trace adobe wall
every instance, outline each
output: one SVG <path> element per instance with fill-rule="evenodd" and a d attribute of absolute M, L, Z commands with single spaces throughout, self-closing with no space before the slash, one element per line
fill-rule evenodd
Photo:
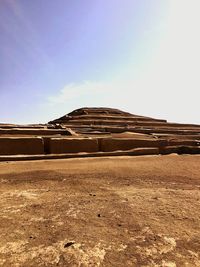
<path fill-rule="evenodd" d="M 22 138 L 24 137 L 17 138 L 9 137 L 7 138 L 0 138 L 0 155 L 19 155 L 21 154 L 28 155 L 43 154 L 44 152 L 44 148 L 43 139 L 39 137 L 27 138 Z"/>
<path fill-rule="evenodd" d="M 110 155 L 117 155 L 121 152 L 129 153 L 127 155 L 169 154 L 171 153 L 186 154 L 200 154 L 200 148 L 199 143 L 191 140 L 185 140 L 181 141 L 177 140 L 171 140 L 171 143 L 166 140 L 162 139 L 157 139 L 153 140 L 149 139 L 109 138 L 57 138 L 47 137 L 43 138 L 39 137 L 34 137 L 4 138 L 0 137 L 0 156 L 19 155 L 34 155 L 53 156 L 64 154 L 68 157 L 73 154 L 78 156 L 78 154 L 82 152 L 89 153 L 88 155 L 101 156 L 111 153 Z"/>
<path fill-rule="evenodd" d="M 156 119 L 148 117 L 140 116 L 121 111 L 117 109 L 103 108 L 89 108 L 85 107 L 74 111 L 55 120 L 50 124 L 32 124 L 26 125 L 0 124 L 0 155 L 27 155 L 50 156 L 54 156 L 64 154 L 72 155 L 87 154 L 104 155 L 108 154 L 117 155 L 117 153 L 142 153 L 158 153 L 162 154 L 169 153 L 199 153 L 200 135 L 200 125 L 185 124 L 169 123 L 165 120 Z"/>
<path fill-rule="evenodd" d="M 153 140 L 147 139 L 140 139 L 126 138 L 120 139 L 122 138 L 102 138 L 104 139 L 99 139 L 100 147 L 100 151 L 109 152 L 109 151 L 124 150 L 129 150 L 135 148 L 144 147 L 157 147 L 167 145 L 166 140 L 161 140 L 157 139 Z"/>
<path fill-rule="evenodd" d="M 62 138 L 52 138 L 48 140 L 48 145 L 49 153 L 52 154 L 72 153 L 87 152 L 99 152 L 98 141 L 97 139 L 83 138 L 76 138 L 70 139 L 72 138 L 66 139 Z"/>
<path fill-rule="evenodd" d="M 108 120 L 106 121 L 113 120 L 118 121 L 120 120 L 136 122 L 144 121 L 161 122 L 168 122 L 165 120 L 159 119 L 155 119 L 146 117 L 134 116 L 127 117 L 127 116 L 120 115 L 116 116 L 108 115 L 103 115 L 99 114 L 101 115 L 90 115 L 72 116 L 64 117 L 59 119 L 60 122 L 65 121 L 83 120 L 87 119 L 90 120 Z"/>
<path fill-rule="evenodd" d="M 39 135 L 37 136 L 46 135 L 53 135 L 57 134 L 64 135 L 71 135 L 70 131 L 69 131 L 66 129 L 28 129 L 18 128 L 15 128 L 11 129 L 0 129 L 0 134 L 9 135 L 7 134 L 20 135 Z"/>
<path fill-rule="evenodd" d="M 176 146 L 171 146 L 161 147 L 160 150 L 160 154 L 169 154 L 173 153 L 182 154 L 199 154 L 200 152 L 200 146 L 192 146 L 182 145 L 178 145 Z"/>
<path fill-rule="evenodd" d="M 193 146 L 182 146 L 179 151 L 179 154 L 200 154 L 200 146 L 195 146 L 197 147 Z"/>
<path fill-rule="evenodd" d="M 200 135 L 198 134 L 191 134 L 193 135 L 189 134 L 190 135 L 186 134 L 188 135 L 180 134 L 179 135 L 177 134 L 178 135 L 173 134 L 163 133 L 159 134 L 161 133 L 151 133 L 151 135 L 159 138 L 164 138 L 168 140 L 176 139 L 177 140 L 197 140 L 197 141 L 199 140 L 200 142 Z"/>
<path fill-rule="evenodd" d="M 168 145 L 172 146 L 177 145 L 192 146 L 196 146 L 200 145 L 200 141 L 190 140 L 179 140 L 173 139 L 175 140 L 168 140 Z"/>

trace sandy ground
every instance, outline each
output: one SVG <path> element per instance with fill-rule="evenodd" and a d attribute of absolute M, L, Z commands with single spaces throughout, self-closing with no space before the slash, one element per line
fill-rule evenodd
<path fill-rule="evenodd" d="M 115 267 L 134 266 L 153 267 L 200 266 L 200 156 L 179 155 L 170 155 L 168 156 L 156 156 L 100 158 L 21 162 L 0 163 L 0 204 L 1 208 L 0 221 L 0 266 L 38 266 L 78 266 L 82 267 L 89 266 Z"/>

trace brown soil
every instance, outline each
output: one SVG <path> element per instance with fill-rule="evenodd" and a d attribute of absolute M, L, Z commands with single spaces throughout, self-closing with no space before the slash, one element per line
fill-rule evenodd
<path fill-rule="evenodd" d="M 0 266 L 16 266 L 21 267 L 38 266 L 78 266 L 82 267 L 93 266 L 107 267 L 111 266 L 118 267 L 130 266 L 149 267 L 169 267 L 200 266 L 200 156 L 184 156 L 170 155 L 164 156 L 126 157 L 79 159 L 0 163 L 0 203 L 1 207 L 0 226 Z"/>

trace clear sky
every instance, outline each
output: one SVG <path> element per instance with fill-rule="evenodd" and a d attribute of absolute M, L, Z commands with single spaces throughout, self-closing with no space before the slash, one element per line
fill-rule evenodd
<path fill-rule="evenodd" d="M 200 84 L 200 1 L 196 0 L 37 0 L 0 0 L 0 122 L 26 123 L 41 122 L 46 122 L 83 106 L 102 106 L 119 108 L 136 114 L 168 119 L 170 121 L 200 123 L 200 110 L 199 106 Z"/>

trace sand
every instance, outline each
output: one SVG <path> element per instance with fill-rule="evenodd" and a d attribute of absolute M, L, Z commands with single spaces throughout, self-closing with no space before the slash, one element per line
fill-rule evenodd
<path fill-rule="evenodd" d="M 0 266 L 49 266 L 81 266 L 100 266 L 104 267 L 113 266 L 138 266 L 149 267 L 200 266 L 200 156 L 182 155 L 180 156 L 174 154 L 166 156 L 116 157 L 55 160 L 47 161 L 12 162 L 0 162 L 0 203 L 1 207 L 0 224 Z"/>

